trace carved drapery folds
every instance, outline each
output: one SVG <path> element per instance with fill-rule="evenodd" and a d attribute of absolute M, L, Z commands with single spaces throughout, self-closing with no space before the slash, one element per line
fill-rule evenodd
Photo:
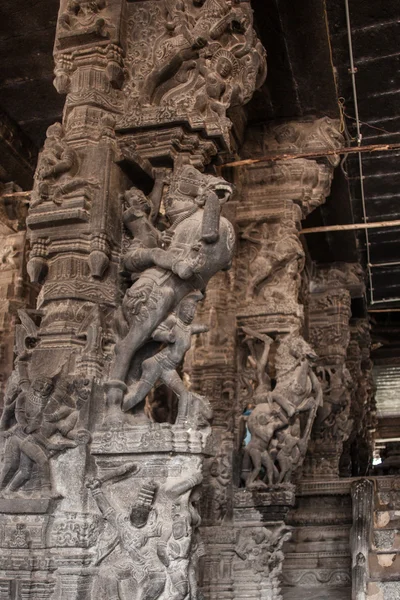
<path fill-rule="evenodd" d="M 200 333 L 216 337 L 212 326 L 192 322 L 210 278 L 231 267 L 235 240 L 233 225 L 220 212 L 234 188 L 222 178 L 203 171 L 213 156 L 231 147 L 229 110 L 245 104 L 265 77 L 265 53 L 254 32 L 250 2 L 213 0 L 144 0 L 138 3 L 121 0 L 61 0 L 54 50 L 56 90 L 67 95 L 62 123 L 50 125 L 36 171 L 28 218 L 30 251 L 27 269 L 32 282 L 41 285 L 36 314 L 20 313 L 15 369 L 7 387 L 6 406 L 2 417 L 3 465 L 1 476 L 0 521 L 10 534 L 10 552 L 0 566 L 0 584 L 29 598 L 50 598 L 55 589 L 60 600 L 124 599 L 134 596 L 143 600 L 197 598 L 197 563 L 204 553 L 198 530 L 201 521 L 198 510 L 204 458 L 210 451 L 210 396 L 219 390 L 190 388 L 180 369 L 185 354 Z M 221 452 L 208 467 L 221 491 L 211 497 L 223 521 L 226 510 L 223 498 L 229 452 Z M 231 374 L 223 385 L 229 407 L 233 386 Z M 16 585 L 14 573 L 21 566 L 21 552 L 26 566 Z M 12 264 L 14 253 L 4 253 L 4 264 Z"/>

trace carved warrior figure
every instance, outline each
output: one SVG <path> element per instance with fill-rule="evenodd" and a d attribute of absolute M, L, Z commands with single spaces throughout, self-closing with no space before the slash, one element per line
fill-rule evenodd
<path fill-rule="evenodd" d="M 76 176 L 79 168 L 77 153 L 65 142 L 63 128 L 60 123 L 55 123 L 47 129 L 47 137 L 42 151 L 39 158 L 31 199 L 31 209 L 48 200 L 52 201 L 57 205 L 61 204 L 63 196 L 84 187 L 88 184 L 87 180 Z"/>
<path fill-rule="evenodd" d="M 128 583 L 130 593 L 136 600 L 184 600 L 197 598 L 197 582 L 195 568 L 198 557 L 203 555 L 203 549 L 198 537 L 197 531 L 201 521 L 197 508 L 198 498 L 198 487 L 202 480 L 201 472 L 170 481 L 162 488 L 158 489 L 154 482 L 143 483 L 129 514 L 116 510 L 108 500 L 102 488 L 105 483 L 120 480 L 128 474 L 137 471 L 136 465 L 125 465 L 100 479 L 94 479 L 86 483 L 111 531 L 104 530 L 95 561 L 95 565 L 100 565 L 96 590 L 102 600 L 122 600 L 124 582 Z M 154 505 L 159 495 L 161 504 L 170 506 L 170 512 L 161 520 Z M 151 538 L 157 538 L 155 553 L 147 545 Z"/>
<path fill-rule="evenodd" d="M 192 477 L 185 476 L 167 485 L 164 491 L 173 503 L 170 518 L 157 545 L 157 553 L 160 560 L 167 569 L 167 580 L 165 590 L 159 600 L 186 600 L 190 598 L 194 600 L 198 598 L 197 589 L 196 564 L 199 558 L 204 555 L 204 549 L 199 537 L 198 531 L 201 521 L 197 506 L 200 498 L 199 487 L 202 481 L 202 475 L 200 471 Z"/>
<path fill-rule="evenodd" d="M 276 224 L 262 223 L 259 235 L 255 235 L 255 226 L 252 222 L 242 233 L 242 238 L 259 247 L 248 266 L 250 276 L 246 289 L 245 298 L 248 303 L 254 302 L 254 298 L 262 293 L 266 301 L 270 297 L 279 302 L 285 302 L 290 297 L 296 297 L 300 286 L 300 275 L 304 267 L 305 255 L 295 227 L 289 226 L 284 226 L 280 223 Z M 280 282 L 274 290 L 275 275 Z M 281 289 L 285 289 L 285 294 L 282 293 Z"/>
<path fill-rule="evenodd" d="M 127 391 L 127 384 L 137 368 L 135 364 L 135 355 L 144 344 L 150 341 L 155 331 L 167 318 L 187 295 L 204 291 L 209 280 L 217 271 L 230 269 L 233 254 L 234 242 L 234 230 L 228 220 L 220 216 L 220 205 L 229 199 L 233 187 L 223 179 L 201 173 L 191 166 L 185 166 L 174 175 L 165 202 L 165 214 L 171 226 L 161 235 L 146 216 L 149 211 L 141 211 L 139 205 L 133 210 L 129 208 L 130 230 L 136 236 L 124 258 L 125 268 L 132 273 L 140 273 L 136 281 L 126 292 L 118 319 L 120 338 L 115 347 L 115 356 L 111 371 L 111 380 L 107 383 L 109 407 L 117 414 Z M 178 352 L 183 354 L 190 343 L 186 333 L 178 323 L 181 318 L 176 316 L 175 330 L 181 328 L 180 341 L 174 348 L 158 357 L 164 362 L 170 360 L 173 349 L 175 356 L 171 364 L 175 370 Z M 158 366 L 159 371 L 166 368 Z"/>
<path fill-rule="evenodd" d="M 1 422 L 2 435 L 6 440 L 3 469 L 0 479 L 0 491 L 8 488 L 9 492 L 23 491 L 23 487 L 35 474 L 40 483 L 40 491 L 45 498 L 57 495 L 51 490 L 50 467 L 49 458 L 55 454 L 89 441 L 90 433 L 83 429 L 77 429 L 79 412 L 68 393 L 68 387 L 62 379 L 55 386 L 52 379 L 38 375 L 30 384 L 27 374 L 27 370 L 22 359 L 18 364 L 20 372 L 19 382 L 9 386 Z M 51 441 L 52 436 L 57 433 L 64 441 Z"/>
<path fill-rule="evenodd" d="M 253 397 L 257 404 L 247 419 L 247 426 L 252 438 L 245 448 L 244 468 L 250 463 L 253 469 L 246 479 L 246 487 L 264 485 L 265 481 L 257 480 L 264 466 L 267 485 L 290 482 L 291 476 L 304 459 L 311 430 L 317 410 L 322 402 L 321 386 L 311 367 L 312 361 L 316 360 L 316 355 L 309 345 L 296 333 L 291 333 L 281 339 L 276 354 L 276 385 L 273 390 L 269 390 L 265 382 Z M 302 425 L 301 413 L 307 414 L 306 424 Z"/>
<path fill-rule="evenodd" d="M 177 423 L 184 423 L 188 414 L 188 404 L 190 395 L 176 369 L 181 363 L 187 351 L 191 345 L 191 337 L 196 334 L 208 331 L 208 327 L 201 325 L 191 325 L 195 314 L 197 302 L 204 297 L 202 293 L 198 292 L 189 295 L 183 299 L 179 305 L 176 313 L 168 317 L 152 334 L 153 340 L 167 344 L 161 351 L 144 361 L 142 365 L 142 374 L 140 380 L 130 387 L 129 393 L 125 397 L 123 403 L 123 411 L 129 410 L 144 400 L 157 381 L 161 381 L 177 395 L 179 400 Z"/>
<path fill-rule="evenodd" d="M 95 565 L 100 565 L 97 584 L 97 593 L 99 598 L 106 600 L 122 600 L 121 587 L 124 581 L 128 581 L 133 588 L 132 592 L 137 600 L 157 600 L 165 587 L 166 578 L 162 565 L 153 560 L 145 548 L 150 539 L 161 535 L 161 525 L 157 525 L 157 511 L 152 507 L 157 490 L 157 486 L 152 482 L 143 484 L 129 514 L 118 511 L 110 504 L 101 486 L 108 481 L 117 480 L 130 472 L 137 469 L 133 464 L 121 468 L 121 473 L 116 472 L 104 479 L 98 479 L 90 480 L 87 484 L 98 507 L 112 530 L 111 535 L 105 530 L 105 539 L 100 541 L 98 553 L 95 560 Z"/>
<path fill-rule="evenodd" d="M 262 527 L 248 529 L 244 528 L 240 536 L 238 544 L 235 549 L 236 555 L 243 562 L 237 564 L 236 569 L 239 571 L 246 569 L 248 574 L 267 576 L 273 591 L 271 597 L 274 600 L 278 600 L 281 598 L 280 591 L 280 577 L 283 565 L 284 555 L 282 548 L 285 542 L 289 541 L 292 535 L 292 529 L 283 524 L 274 530 L 267 529 Z"/>

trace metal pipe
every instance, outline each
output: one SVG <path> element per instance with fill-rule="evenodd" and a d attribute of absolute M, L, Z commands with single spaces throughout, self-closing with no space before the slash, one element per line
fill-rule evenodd
<path fill-rule="evenodd" d="M 355 75 L 357 71 L 354 64 L 354 59 L 351 29 L 351 23 L 349 5 L 349 0 L 345 0 L 345 4 L 346 20 L 350 62 L 350 71 L 352 82 L 354 105 L 356 125 L 357 135 L 357 144 L 359 148 L 361 145 L 362 137 L 360 125 L 356 80 Z M 367 224 L 368 219 L 365 200 L 364 181 L 362 159 L 361 153 L 359 151 L 358 156 L 360 182 L 360 186 L 362 206 L 364 224 Z M 367 268 L 370 291 L 370 301 L 371 305 L 374 304 L 372 273 L 370 266 L 371 261 L 369 236 L 367 227 L 365 230 L 366 247 L 367 261 Z"/>
<path fill-rule="evenodd" d="M 300 232 L 301 234 L 305 234 L 326 232 L 341 231 L 362 230 L 366 230 L 370 229 L 381 228 L 400 227 L 400 220 L 393 220 L 389 221 L 382 221 L 376 222 L 348 224 L 335 225 L 321 226 L 301 229 Z M 367 265 L 371 265 L 370 261 Z"/>

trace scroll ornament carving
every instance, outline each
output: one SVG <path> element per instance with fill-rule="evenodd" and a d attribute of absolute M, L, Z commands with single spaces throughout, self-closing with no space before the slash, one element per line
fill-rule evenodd
<path fill-rule="evenodd" d="M 188 117 L 194 122 L 217 123 L 217 128 L 227 134 L 231 125 L 226 113 L 230 107 L 244 104 L 249 101 L 255 89 L 261 86 L 266 76 L 265 52 L 254 31 L 252 10 L 249 3 L 236 0 L 167 0 L 150 6 L 131 6 L 132 16 L 128 23 L 128 47 L 126 65 L 132 72 L 125 88 L 128 120 L 138 125 L 144 119 L 174 120 L 179 115 Z"/>
<path fill-rule="evenodd" d="M 244 448 L 243 475 L 246 487 L 264 487 L 290 483 L 295 472 L 301 465 L 304 459 L 311 430 L 318 408 L 322 403 L 322 392 L 320 383 L 312 368 L 313 363 L 317 358 L 315 353 L 300 335 L 294 332 L 282 337 L 279 341 L 275 359 L 276 385 L 272 388 L 270 378 L 265 373 L 270 347 L 273 341 L 269 336 L 247 331 L 264 343 L 264 350 L 257 367 L 258 383 L 252 397 L 255 406 L 247 418 L 247 428 L 252 437 Z M 264 481 L 259 478 L 263 467 L 265 471 Z"/>
<path fill-rule="evenodd" d="M 202 174 L 191 166 L 185 166 L 173 175 L 164 203 L 167 228 L 162 232 L 156 227 L 163 185 L 159 182 L 155 187 L 153 197 L 146 198 L 139 190 L 130 190 L 125 196 L 127 207 L 124 213 L 124 222 L 134 237 L 124 257 L 124 268 L 137 278 L 125 294 L 117 320 L 119 339 L 115 347 L 115 356 L 111 369 L 110 379 L 106 384 L 109 413 L 120 420 L 120 409 L 127 411 L 138 408 L 158 379 L 163 382 L 179 397 L 178 422 L 182 423 L 193 418 L 193 406 L 197 405 L 200 412 L 207 419 L 210 415 L 208 404 L 203 398 L 187 391 L 176 370 L 190 346 L 192 335 L 208 330 L 203 326 L 192 325 L 197 303 L 202 297 L 208 281 L 218 270 L 230 268 L 233 253 L 234 233 L 231 224 L 220 214 L 221 204 L 230 198 L 233 187 L 221 178 Z M 166 344 L 161 350 L 160 343 Z"/>
<path fill-rule="evenodd" d="M 319 119 L 313 119 L 301 121 L 292 121 L 279 125 L 272 125 L 264 137 L 264 147 L 268 152 L 303 153 L 316 153 L 321 152 L 322 155 L 325 150 L 338 150 L 344 146 L 344 137 L 340 130 L 340 125 L 339 121 L 328 117 L 324 117 Z M 334 167 L 338 165 L 340 161 L 340 155 L 327 156 L 327 163 Z"/>

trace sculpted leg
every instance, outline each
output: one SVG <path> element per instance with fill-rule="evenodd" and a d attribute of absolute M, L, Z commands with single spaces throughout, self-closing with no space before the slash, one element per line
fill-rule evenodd
<path fill-rule="evenodd" d="M 22 453 L 21 454 L 21 458 L 18 471 L 11 483 L 9 487 L 10 491 L 16 491 L 22 487 L 30 478 L 32 473 L 32 470 L 34 463 L 29 457 Z"/>
<path fill-rule="evenodd" d="M 17 439 L 13 437 L 7 439 L 5 450 L 3 468 L 0 480 L 0 490 L 5 489 L 12 479 L 17 471 L 19 467 L 21 454 L 20 452 L 19 443 Z"/>
<path fill-rule="evenodd" d="M 26 439 L 21 445 L 21 451 L 29 458 L 31 462 L 36 464 L 39 469 L 41 482 L 44 489 L 51 489 L 50 474 L 50 468 L 49 461 L 48 457 L 42 448 L 28 439 Z"/>
<path fill-rule="evenodd" d="M 249 476 L 246 482 L 247 487 L 255 482 L 261 470 L 262 465 L 261 458 L 261 452 L 256 448 L 250 448 L 251 441 L 246 450 L 250 457 L 253 466 L 253 470 Z"/>
<path fill-rule="evenodd" d="M 178 396 L 179 400 L 178 413 L 177 418 L 177 422 L 183 421 L 186 419 L 188 411 L 188 403 L 189 393 L 184 384 L 182 380 L 176 371 L 171 370 L 163 374 L 162 379 L 167 386 Z"/>
<path fill-rule="evenodd" d="M 142 374 L 141 379 L 137 382 L 129 389 L 129 393 L 125 397 L 123 403 L 123 410 L 126 411 L 132 408 L 144 400 L 153 387 L 155 385 L 161 374 L 161 366 L 153 357 L 144 361 L 142 367 Z"/>

